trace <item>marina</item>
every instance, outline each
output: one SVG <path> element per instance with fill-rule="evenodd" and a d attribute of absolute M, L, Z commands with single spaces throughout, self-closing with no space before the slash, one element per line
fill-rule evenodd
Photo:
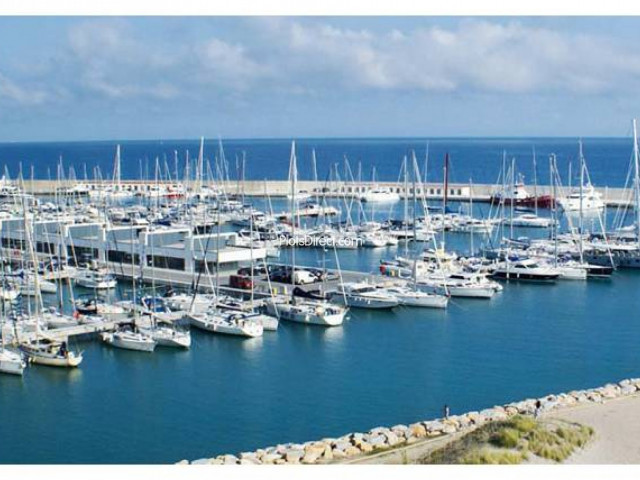
<path fill-rule="evenodd" d="M 5 423 L 14 441 L 0 445 L 0 463 L 19 462 L 29 438 L 40 438 L 30 449 L 29 463 L 100 462 L 106 457 L 117 463 L 169 463 L 218 451 L 247 451 L 264 445 L 329 437 L 379 424 L 407 423 L 437 414 L 445 403 L 461 413 L 555 390 L 575 389 L 637 374 L 640 327 L 628 313 L 640 306 L 634 293 L 640 285 L 640 177 L 637 138 L 625 141 L 631 161 L 624 164 L 613 187 L 593 186 L 587 147 L 576 144 L 576 167 L 566 178 L 561 172 L 556 154 L 537 158 L 533 184 L 525 183 L 514 158 L 499 155 L 494 184 L 452 183 L 454 158 L 443 154 L 441 181 L 425 181 L 428 160 L 418 161 L 415 150 L 395 160 L 397 181 L 362 181 L 345 160 L 341 173 L 331 166 L 324 182 L 299 180 L 299 147 L 292 141 L 280 163 L 288 164 L 288 180 L 246 180 L 244 159 L 235 176 L 228 171 L 222 140 L 208 152 L 201 138 L 197 154 L 169 179 L 172 168 L 156 159 L 153 179 L 122 179 L 124 147 L 113 145 L 109 180 L 81 180 L 60 160 L 56 180 L 12 178 L 7 168 L 2 181 L 0 227 L 3 293 L 0 408 L 18 412 Z M 92 425 L 101 408 L 121 410 L 121 423 Z M 53 410 L 74 407 L 80 413 L 65 419 L 64 429 L 53 429 Z M 62 451 L 50 446 L 53 436 L 77 447 Z M 34 404 L 38 394 L 54 399 L 39 411 Z M 538 183 L 544 169 L 549 184 Z M 158 414 L 172 421 L 155 423 Z M 25 421 L 26 411 L 39 412 Z"/>

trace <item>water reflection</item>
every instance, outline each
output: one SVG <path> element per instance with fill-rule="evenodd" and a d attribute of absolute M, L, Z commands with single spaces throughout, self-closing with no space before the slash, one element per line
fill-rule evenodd
<path fill-rule="evenodd" d="M 84 360 L 79 368 L 65 368 L 31 364 L 28 369 L 28 376 L 37 375 L 45 379 L 46 381 L 58 384 L 63 384 L 78 383 L 82 381 L 83 377 L 83 372 L 82 367 L 84 364 Z"/>

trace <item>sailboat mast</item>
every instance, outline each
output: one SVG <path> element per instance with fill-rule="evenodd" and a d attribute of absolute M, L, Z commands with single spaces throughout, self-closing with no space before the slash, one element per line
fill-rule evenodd
<path fill-rule="evenodd" d="M 446 213 L 446 209 L 448 196 L 448 176 L 449 160 L 449 156 L 448 151 L 445 155 L 444 172 L 444 182 L 443 209 L 444 213 Z"/>
<path fill-rule="evenodd" d="M 635 224 L 636 238 L 639 249 L 640 247 L 640 185 L 639 158 L 637 134 L 637 130 L 636 119 L 633 119 L 632 123 L 633 127 L 633 140 L 634 144 L 633 146 L 634 158 L 635 180 L 634 178 L 635 186 L 635 200 L 636 226 Z"/>
<path fill-rule="evenodd" d="M 296 185 L 297 169 L 295 151 L 295 141 L 292 141 L 290 160 L 290 170 L 291 192 L 291 203 L 290 207 L 291 217 L 291 228 L 293 244 L 292 245 L 292 253 L 291 257 L 292 263 L 291 277 L 292 291 L 292 296 L 295 288 L 295 254 L 296 250 L 295 246 L 296 238 L 295 240 L 296 230 L 296 199 L 295 195 L 297 186 Z"/>
<path fill-rule="evenodd" d="M 514 239 L 513 221 L 515 204 L 517 199 L 512 198 L 510 205 L 510 213 L 509 211 L 510 219 L 510 239 Z M 515 162 L 515 158 L 512 157 L 511 172 L 511 190 L 515 196 L 516 188 L 516 179 Z"/>
<path fill-rule="evenodd" d="M 403 160 L 404 176 L 404 214 L 403 223 L 405 242 L 405 254 L 408 254 L 408 245 L 409 241 L 408 234 L 408 178 L 407 157 L 405 156 Z"/>
<path fill-rule="evenodd" d="M 552 231 L 554 242 L 554 266 L 557 267 L 558 255 L 558 243 L 557 245 L 558 238 L 557 229 L 558 231 L 557 216 L 557 205 L 555 200 L 552 205 L 552 214 L 553 220 Z M 556 185 L 557 185 L 555 177 L 556 168 L 556 158 L 555 154 L 552 154 L 550 160 L 550 180 L 552 183 L 553 198 L 556 199 Z"/>
<path fill-rule="evenodd" d="M 536 154 L 535 145 L 531 148 L 533 148 L 533 168 L 534 190 L 534 210 L 536 217 L 538 214 L 538 201 L 537 178 L 537 171 Z"/>
<path fill-rule="evenodd" d="M 582 145 L 582 141 L 580 139 L 579 144 L 580 170 L 580 198 L 579 221 L 579 250 L 582 261 L 583 243 L 583 202 L 584 200 L 583 195 L 584 173 L 584 161 Z"/>
<path fill-rule="evenodd" d="M 120 190 L 121 178 L 121 166 L 120 147 L 119 143 L 116 148 L 116 153 L 114 161 L 114 167 L 113 180 L 118 190 Z"/>

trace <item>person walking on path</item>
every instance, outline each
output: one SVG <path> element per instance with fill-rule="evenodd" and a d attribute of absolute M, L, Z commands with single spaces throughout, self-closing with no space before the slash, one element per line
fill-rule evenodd
<path fill-rule="evenodd" d="M 535 404 L 535 407 L 534 418 L 538 418 L 540 414 L 542 406 L 541 401 L 538 399 Z"/>

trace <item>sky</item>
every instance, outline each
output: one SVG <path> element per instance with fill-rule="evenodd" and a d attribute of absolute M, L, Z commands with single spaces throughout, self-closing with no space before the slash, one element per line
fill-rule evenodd
<path fill-rule="evenodd" d="M 228 138 L 514 136 L 628 136 L 631 117 L 640 117 L 640 17 L 0 17 L 0 142 L 219 137 Z"/>

